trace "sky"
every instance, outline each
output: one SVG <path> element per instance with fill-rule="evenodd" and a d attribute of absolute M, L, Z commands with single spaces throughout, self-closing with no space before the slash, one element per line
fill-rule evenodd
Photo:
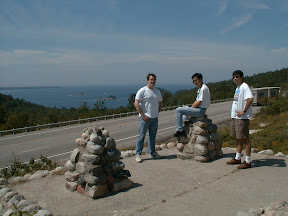
<path fill-rule="evenodd" d="M 146 83 L 146 74 L 151 73 L 157 74 L 157 84 L 192 84 L 191 76 L 196 72 L 203 73 L 204 83 L 221 81 L 231 79 L 233 70 L 241 69 L 248 76 L 264 72 L 278 70 L 288 66 L 288 4 L 286 0 L 146 0 L 0 0 L 0 87 L 47 86 L 120 85 L 138 84 Z"/>

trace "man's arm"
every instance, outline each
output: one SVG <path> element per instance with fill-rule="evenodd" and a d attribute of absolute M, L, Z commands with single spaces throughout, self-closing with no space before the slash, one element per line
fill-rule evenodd
<path fill-rule="evenodd" d="M 237 116 L 239 117 L 245 114 L 252 104 L 253 100 L 253 98 L 248 98 L 246 101 L 246 106 L 245 104 L 244 110 L 243 110 L 239 112 L 237 112 Z"/>
<path fill-rule="evenodd" d="M 160 112 L 163 106 L 163 99 L 160 103 L 159 101 L 159 112 Z"/>
<path fill-rule="evenodd" d="M 136 109 L 140 114 L 144 120 L 144 121 L 148 121 L 149 119 L 149 117 L 144 114 L 140 105 L 140 101 L 136 99 L 135 100 L 134 105 Z"/>
<path fill-rule="evenodd" d="M 202 101 L 197 100 L 192 104 L 192 108 L 197 108 L 201 105 Z"/>

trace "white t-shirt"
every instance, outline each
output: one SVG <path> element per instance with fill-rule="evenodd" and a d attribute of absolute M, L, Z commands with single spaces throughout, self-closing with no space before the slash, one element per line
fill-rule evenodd
<path fill-rule="evenodd" d="M 248 110 L 243 115 L 239 117 L 237 116 L 237 112 L 243 111 L 245 107 L 246 103 L 246 100 L 253 97 L 252 93 L 248 85 L 244 81 L 241 85 L 236 88 L 232 105 L 231 112 L 231 118 L 238 119 L 250 119 L 253 117 L 252 112 L 252 106 L 250 106 Z"/>
<path fill-rule="evenodd" d="M 140 101 L 140 105 L 142 110 L 144 114 L 150 118 L 155 118 L 158 116 L 159 110 L 159 102 L 161 102 L 163 100 L 160 92 L 157 88 L 151 89 L 150 89 L 146 86 L 138 90 L 135 99 Z"/>
<path fill-rule="evenodd" d="M 198 101 L 202 101 L 199 107 L 202 108 L 208 108 L 211 102 L 210 96 L 210 92 L 208 87 L 204 84 L 202 84 L 202 87 L 197 90 L 197 94 L 196 99 Z"/>

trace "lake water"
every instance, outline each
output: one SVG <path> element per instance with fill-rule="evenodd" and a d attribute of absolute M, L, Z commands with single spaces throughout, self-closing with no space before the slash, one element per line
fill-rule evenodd
<path fill-rule="evenodd" d="M 11 95 L 13 98 L 19 98 L 36 104 L 43 105 L 46 107 L 69 108 L 73 107 L 78 108 L 86 102 L 89 107 L 93 108 L 95 103 L 101 98 L 106 98 L 110 96 L 115 96 L 117 100 L 105 100 L 105 106 L 109 108 L 116 108 L 122 106 L 126 107 L 128 103 L 129 94 L 136 93 L 141 86 L 137 85 L 128 85 L 126 86 L 76 86 L 54 87 L 13 88 L 0 88 L 0 93 L 7 95 Z M 183 89 L 190 89 L 194 86 L 185 84 L 187 85 L 171 85 L 157 86 L 173 92 Z"/>

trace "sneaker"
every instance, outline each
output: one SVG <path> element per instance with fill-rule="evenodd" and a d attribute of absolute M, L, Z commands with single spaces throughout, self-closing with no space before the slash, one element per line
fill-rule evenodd
<path fill-rule="evenodd" d="M 143 162 L 143 161 L 140 155 L 136 155 L 136 162 L 139 163 Z"/>
<path fill-rule="evenodd" d="M 241 165 L 237 166 L 238 169 L 243 169 L 252 168 L 251 163 L 247 163 L 245 160 Z"/>
<path fill-rule="evenodd" d="M 181 131 L 177 131 L 174 135 L 174 137 L 180 137 L 181 136 L 186 137 L 186 134 L 184 130 L 183 131 L 179 132 Z"/>
<path fill-rule="evenodd" d="M 151 154 L 151 158 L 155 159 L 159 159 L 163 157 L 156 152 L 155 152 Z"/>
<path fill-rule="evenodd" d="M 241 159 L 239 160 L 237 160 L 235 158 L 231 159 L 231 160 L 226 162 L 226 164 L 230 165 L 237 164 L 241 164 Z"/>

